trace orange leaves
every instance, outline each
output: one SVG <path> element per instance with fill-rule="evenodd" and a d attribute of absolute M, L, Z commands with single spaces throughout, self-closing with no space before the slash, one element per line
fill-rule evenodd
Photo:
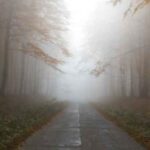
<path fill-rule="evenodd" d="M 66 19 L 66 10 L 63 6 L 63 2 L 62 2 L 58 0 L 50 0 L 52 1 L 46 0 L 28 0 L 28 2 L 23 2 L 17 3 L 16 8 L 17 12 L 16 10 L 14 14 L 14 19 L 13 26 L 15 27 L 13 36 L 15 36 L 15 40 L 19 39 L 20 43 L 20 47 L 24 47 L 22 51 L 39 59 L 51 66 L 53 66 L 53 68 L 57 67 L 57 65 L 65 63 L 61 60 L 59 60 L 49 55 L 41 48 L 37 45 L 51 44 L 56 46 L 55 47 L 59 50 L 55 52 L 59 55 L 59 53 L 65 55 L 66 57 L 70 57 L 71 55 L 69 51 L 66 47 L 66 41 L 64 36 L 67 29 Z"/>
<path fill-rule="evenodd" d="M 65 62 L 60 60 L 59 60 L 51 56 L 50 56 L 46 53 L 39 47 L 36 45 L 32 43 L 29 43 L 28 48 L 26 49 L 20 50 L 23 52 L 39 59 L 40 60 L 41 60 L 46 63 L 46 64 L 51 66 L 53 68 L 59 71 L 60 72 L 65 73 L 57 67 L 59 64 L 63 64 Z"/>
<path fill-rule="evenodd" d="M 97 78 L 99 76 L 106 71 L 106 69 L 111 65 L 107 63 L 105 64 L 101 63 L 103 62 L 98 61 L 95 68 L 91 71 L 91 74 L 96 76 Z"/>
<path fill-rule="evenodd" d="M 129 6 L 125 12 L 124 15 L 125 17 L 130 13 L 134 14 L 141 9 L 150 3 L 150 0 L 137 0 L 134 2 L 131 0 L 131 2 Z M 115 6 L 122 1 L 124 0 L 111 0 L 111 3 Z"/>
<path fill-rule="evenodd" d="M 136 3 L 134 2 L 135 3 L 131 2 L 130 5 L 124 14 L 125 17 L 130 13 L 134 14 L 138 11 L 143 8 L 148 4 L 149 4 L 150 0 L 137 0 Z"/>
<path fill-rule="evenodd" d="M 63 61 L 57 60 L 57 59 L 50 56 L 44 52 L 43 51 L 42 49 L 35 45 L 31 43 L 30 42 L 29 47 L 31 48 L 31 52 L 30 50 L 29 52 L 36 57 L 40 58 L 42 60 L 47 64 L 50 65 L 51 64 L 55 64 L 56 65 L 64 63 Z"/>
<path fill-rule="evenodd" d="M 148 3 L 149 5 L 150 0 L 144 0 L 142 1 L 138 4 L 137 5 L 134 10 L 134 14 L 135 13 L 140 9 L 147 5 Z"/>
<path fill-rule="evenodd" d="M 17 50 L 21 50 L 20 51 L 32 56 L 35 57 L 40 60 L 49 65 L 55 69 L 56 69 L 62 72 L 62 71 L 57 68 L 57 66 L 65 63 L 64 61 L 57 59 L 51 56 L 45 52 L 45 50 L 40 47 L 39 47 L 37 43 L 33 44 L 34 40 L 32 38 L 31 36 L 31 38 L 33 42 L 31 43 L 32 42 L 27 43 L 19 49 Z M 71 55 L 67 52 L 69 51 L 64 48 L 63 51 L 64 54 L 65 52 L 65 55 L 69 56 Z M 18 38 L 14 40 L 19 40 Z M 19 41 L 18 41 L 19 43 L 21 42 Z M 59 47 L 58 48 L 59 50 Z"/>

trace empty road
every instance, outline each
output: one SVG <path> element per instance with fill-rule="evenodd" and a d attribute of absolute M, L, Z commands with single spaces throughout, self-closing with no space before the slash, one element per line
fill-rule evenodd
<path fill-rule="evenodd" d="M 23 143 L 19 150 L 144 150 L 144 149 L 141 145 L 136 142 L 126 133 L 111 122 L 106 119 L 96 111 L 93 107 L 88 105 L 89 104 L 71 104 L 63 113 L 59 115 L 51 122 L 35 133 Z"/>

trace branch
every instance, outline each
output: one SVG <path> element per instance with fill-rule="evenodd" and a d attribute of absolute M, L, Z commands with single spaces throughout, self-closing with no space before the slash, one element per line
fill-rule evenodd
<path fill-rule="evenodd" d="M 30 55 L 37 58 L 41 60 L 52 67 L 53 68 L 58 71 L 62 73 L 66 73 L 64 72 L 60 69 L 57 67 L 57 65 L 62 64 L 65 62 L 63 61 L 62 61 L 52 57 L 53 56 L 50 56 L 44 52 L 43 51 L 42 49 L 32 43 L 29 43 L 29 48 L 20 50 L 20 51 Z"/>

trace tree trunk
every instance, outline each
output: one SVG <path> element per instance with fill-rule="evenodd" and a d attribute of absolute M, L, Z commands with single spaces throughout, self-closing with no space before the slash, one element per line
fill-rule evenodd
<path fill-rule="evenodd" d="M 6 86 L 8 77 L 9 61 L 9 53 L 10 43 L 10 39 L 11 23 L 13 10 L 13 6 L 11 5 L 13 5 L 12 1 L 7 2 L 8 4 L 8 16 L 6 26 L 6 33 L 5 37 L 4 50 L 4 63 L 2 77 L 2 82 L 0 92 L 1 92 L 0 94 L 4 96 L 5 96 L 5 94 Z"/>
<path fill-rule="evenodd" d="M 142 72 L 143 76 L 142 77 L 141 94 L 140 94 L 142 98 L 147 98 L 149 95 L 149 67 L 150 69 L 149 64 L 149 50 L 145 50 L 143 56 L 143 74 Z"/>

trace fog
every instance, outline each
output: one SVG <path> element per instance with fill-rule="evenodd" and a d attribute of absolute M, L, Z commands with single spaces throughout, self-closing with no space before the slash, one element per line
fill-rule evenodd
<path fill-rule="evenodd" d="M 0 0 L 0 12 L 4 14 L 0 18 L 0 75 L 1 95 L 26 96 L 41 96 L 49 98 L 55 98 L 59 100 L 80 101 L 89 101 L 97 100 L 101 101 L 109 99 L 109 100 L 120 97 L 148 97 L 150 94 L 150 63 L 149 59 L 150 55 L 150 22 L 149 18 L 150 10 L 149 1 L 141 0 L 124 0 L 120 1 L 114 0 L 47 0 L 28 0 L 24 1 L 14 0 L 10 1 Z"/>

